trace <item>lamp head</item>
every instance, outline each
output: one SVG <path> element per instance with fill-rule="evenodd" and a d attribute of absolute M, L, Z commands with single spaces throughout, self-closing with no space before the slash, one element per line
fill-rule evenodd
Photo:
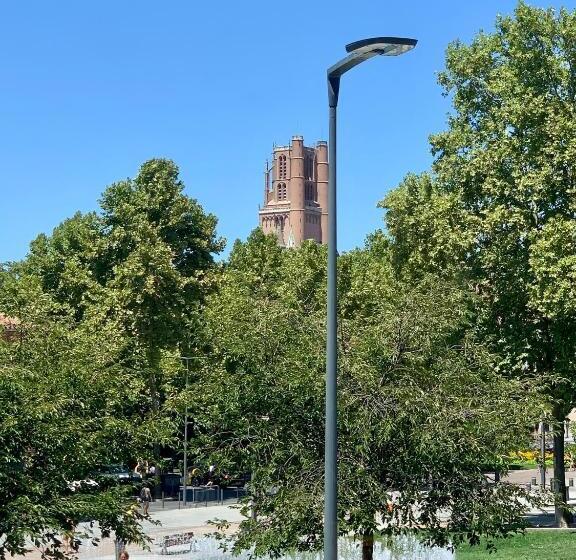
<path fill-rule="evenodd" d="M 346 48 L 348 56 L 338 62 L 328 69 L 328 78 L 338 78 L 352 68 L 364 61 L 378 55 L 396 56 L 404 53 L 414 48 L 417 42 L 416 39 L 388 37 L 378 37 L 365 39 L 348 44 Z"/>
<path fill-rule="evenodd" d="M 346 72 L 361 63 L 377 55 L 396 56 L 403 54 L 414 48 L 417 43 L 417 39 L 390 37 L 376 37 L 361 40 L 346 45 L 346 50 L 349 54 L 344 58 L 329 68 L 327 74 L 329 89 L 329 101 L 330 107 L 336 107 L 338 99 L 339 86 L 341 76 Z"/>
<path fill-rule="evenodd" d="M 348 44 L 345 48 L 348 53 L 364 54 L 371 53 L 379 55 L 396 56 L 403 54 L 416 46 L 418 40 L 409 38 L 387 37 L 377 37 L 365 39 Z"/>

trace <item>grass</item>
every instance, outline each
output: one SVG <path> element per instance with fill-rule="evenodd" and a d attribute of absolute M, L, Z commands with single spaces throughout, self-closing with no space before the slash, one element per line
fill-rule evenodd
<path fill-rule="evenodd" d="M 537 461 L 523 460 L 515 459 L 508 467 L 512 470 L 518 470 L 531 469 L 538 468 L 539 465 Z M 553 460 L 546 460 L 546 468 L 553 468 Z M 568 465 L 565 467 L 568 468 Z"/>
<path fill-rule="evenodd" d="M 457 549 L 455 560 L 478 560 L 482 559 L 499 560 L 576 560 L 576 530 L 537 530 L 529 531 L 524 535 L 518 535 L 496 542 L 497 549 L 495 553 L 489 553 L 484 544 L 477 547 L 464 546 Z"/>

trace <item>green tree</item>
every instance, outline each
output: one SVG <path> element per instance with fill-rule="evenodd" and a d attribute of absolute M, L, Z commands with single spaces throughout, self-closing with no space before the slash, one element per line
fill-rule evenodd
<path fill-rule="evenodd" d="M 0 556 L 25 554 L 32 544 L 42 549 L 45 556 L 60 557 L 72 555 L 83 531 L 81 522 L 98 522 L 103 538 L 113 532 L 127 542 L 143 542 L 145 538 L 140 527 L 141 518 L 128 488 L 118 487 L 102 481 L 95 487 L 91 481 L 98 466 L 114 463 L 127 463 L 135 456 L 143 454 L 154 442 L 171 443 L 172 427 L 169 422 L 149 418 L 140 414 L 141 398 L 145 388 L 122 359 L 122 346 L 112 330 L 83 328 L 43 291 L 38 278 L 17 276 L 5 271 L 0 282 L 0 307 L 10 315 L 19 317 L 23 336 L 8 341 L 0 339 L 0 501 Z M 68 551 L 65 545 L 66 536 L 73 546 Z"/>
<path fill-rule="evenodd" d="M 553 399 L 552 416 L 556 424 L 554 474 L 558 487 L 557 522 L 564 526 L 567 521 L 564 457 L 563 422 L 576 400 L 576 315 L 573 303 L 575 264 L 574 223 L 576 208 L 576 116 L 575 112 L 576 80 L 576 12 L 535 9 L 520 1 L 512 17 L 498 17 L 494 33 L 479 33 L 469 45 L 456 41 L 447 49 L 446 68 L 438 78 L 447 95 L 452 95 L 454 110 L 449 118 L 447 130 L 431 138 L 435 161 L 431 175 L 408 176 L 399 188 L 383 200 L 388 229 L 392 237 L 396 263 L 402 273 L 414 277 L 426 270 L 445 275 L 455 273 L 466 280 L 481 297 L 482 337 L 501 358 L 498 368 L 512 377 L 537 378 Z"/>
<path fill-rule="evenodd" d="M 513 499 L 523 493 L 507 484 L 488 484 L 482 470 L 503 464 L 501 457 L 526 437 L 526 428 L 534 418 L 534 392 L 528 384 L 507 380 L 493 372 L 492 359 L 469 334 L 473 306 L 468 295 L 457 287 L 428 277 L 417 287 L 396 280 L 391 265 L 387 239 L 375 233 L 367 249 L 341 256 L 340 263 L 339 479 L 341 535 L 352 533 L 363 542 L 363 558 L 372 558 L 374 534 L 378 531 L 393 535 L 415 528 L 438 545 L 464 538 L 476 543 L 479 535 L 495 536 L 521 527 L 523 507 Z M 215 362 L 202 382 L 203 391 L 190 396 L 194 414 L 197 452 L 206 454 L 223 471 L 250 471 L 252 516 L 243 521 L 235 547 L 276 554 L 287 549 L 313 549 L 322 546 L 323 498 L 325 303 L 325 248 L 311 243 L 296 250 L 281 251 L 273 238 L 255 232 L 245 244 L 236 243 L 217 295 L 209 299 L 207 318 Z M 394 508 L 387 508 L 394 495 Z"/>
<path fill-rule="evenodd" d="M 22 275 L 30 274 L 40 279 L 41 289 L 68 310 L 72 310 L 76 318 L 80 320 L 83 316 L 86 308 L 98 298 L 106 278 L 108 266 L 103 257 L 103 238 L 101 221 L 96 213 L 82 214 L 78 211 L 73 217 L 65 220 L 54 229 L 51 236 L 40 234 L 31 242 L 29 254 L 24 261 L 12 264 L 11 269 Z"/>
<path fill-rule="evenodd" d="M 118 488 L 91 488 L 83 483 L 72 492 L 70 483 L 85 479 L 97 466 L 154 456 L 157 460 L 160 446 L 174 446 L 175 415 L 164 407 L 165 398 L 179 382 L 179 371 L 168 356 L 179 355 L 179 347 L 188 348 L 203 340 L 201 314 L 204 297 L 212 287 L 213 255 L 222 249 L 224 242 L 216 237 L 216 217 L 205 213 L 197 202 L 184 195 L 177 167 L 169 160 L 151 160 L 142 166 L 136 179 L 117 182 L 104 192 L 100 213 L 78 214 L 58 226 L 50 236 L 40 235 L 32 244 L 26 260 L 6 266 L 0 271 L 0 310 L 19 319 L 23 329 L 22 341 L 2 345 L 0 355 L 0 402 L 11 402 L 0 414 L 0 481 L 0 535 L 7 535 L 0 553 L 23 553 L 27 536 L 49 546 L 49 554 L 60 554 L 59 533 L 72 530 L 80 520 L 98 520 L 105 534 L 113 529 L 126 540 L 142 539 L 137 517 Z"/>
<path fill-rule="evenodd" d="M 18 268 L 22 273 L 39 277 L 43 290 L 66 309 L 71 309 L 78 320 L 88 321 L 95 328 L 115 328 L 127 345 L 125 352 L 132 356 L 134 369 L 140 369 L 147 380 L 153 414 L 158 414 L 162 399 L 161 357 L 164 350 L 176 351 L 178 346 L 194 347 L 200 338 L 200 310 L 204 296 L 210 289 L 209 270 L 214 266 L 213 255 L 222 250 L 225 242 L 216 235 L 216 217 L 206 214 L 198 203 L 184 194 L 177 166 L 169 160 L 155 159 L 143 164 L 136 178 L 115 183 L 106 189 L 101 200 L 101 213 L 77 214 L 57 227 L 51 236 L 41 235 L 32 243 L 29 256 Z"/>

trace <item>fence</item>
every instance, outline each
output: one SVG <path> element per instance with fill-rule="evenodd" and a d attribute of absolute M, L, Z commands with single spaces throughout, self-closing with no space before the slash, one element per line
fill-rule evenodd
<path fill-rule="evenodd" d="M 218 485 L 202 485 L 198 486 L 186 486 L 186 500 L 184 500 L 184 490 L 181 485 L 176 492 L 172 491 L 167 495 L 165 491 L 162 491 L 158 500 L 163 510 L 166 506 L 166 504 L 177 503 L 179 509 L 185 507 L 197 507 L 201 505 L 207 506 L 210 504 L 221 504 L 237 502 L 246 495 L 247 491 L 245 486 L 228 486 L 222 487 Z"/>

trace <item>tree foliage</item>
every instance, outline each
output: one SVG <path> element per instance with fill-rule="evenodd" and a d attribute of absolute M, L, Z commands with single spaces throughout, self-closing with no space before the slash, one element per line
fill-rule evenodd
<path fill-rule="evenodd" d="M 168 357 L 201 341 L 201 306 L 211 287 L 210 270 L 214 267 L 213 256 L 224 244 L 215 234 L 216 219 L 184 194 L 177 167 L 169 160 L 151 160 L 142 166 L 136 178 L 113 184 L 103 194 L 100 213 L 78 214 L 56 227 L 51 236 L 41 235 L 33 242 L 27 259 L 4 268 L 0 276 L 0 310 L 18 320 L 23 330 L 18 340 L 5 341 L 0 348 L 0 402 L 7 403 L 0 412 L 0 554 L 23 553 L 27 537 L 47 547 L 47 554 L 62 555 L 62 532 L 72 534 L 80 521 L 97 521 L 105 536 L 112 530 L 126 541 L 142 539 L 138 517 L 126 492 L 102 483 L 97 489 L 84 482 L 100 466 L 117 463 L 133 463 L 139 456 L 157 460 L 160 447 L 178 445 L 174 437 L 178 417 L 164 406 L 165 399 L 180 382 L 178 369 Z"/>
<path fill-rule="evenodd" d="M 506 469 L 501 457 L 526 437 L 526 429 L 534 417 L 534 392 L 529 384 L 507 380 L 492 371 L 493 358 L 469 334 L 473 307 L 470 297 L 456 286 L 428 277 L 415 287 L 397 280 L 391 267 L 388 243 L 381 234 L 375 234 L 367 248 L 340 257 L 339 484 L 340 534 L 353 534 L 369 543 L 378 529 L 393 534 L 418 528 L 433 542 L 445 544 L 451 539 L 476 541 L 480 534 L 494 536 L 520 527 L 523 507 L 515 500 L 522 492 L 506 484 L 488 484 L 482 470 L 499 466 Z M 256 515 L 243 521 L 236 547 L 277 554 L 289 548 L 310 549 L 321 547 L 323 520 L 324 387 L 325 363 L 325 248 L 309 243 L 296 250 L 281 251 L 273 238 L 256 231 L 245 244 L 237 243 L 222 278 L 219 294 L 208 301 L 207 318 L 215 362 L 192 399 L 197 451 L 224 470 L 252 472 L 251 497 Z"/>
<path fill-rule="evenodd" d="M 435 160 L 431 175 L 410 176 L 383 201 L 398 268 L 408 275 L 425 270 L 463 276 L 481 297 L 483 338 L 501 358 L 499 368 L 510 376 L 537 377 L 554 399 L 553 418 L 561 423 L 576 401 L 576 315 L 572 301 L 575 269 L 574 221 L 576 217 L 575 178 L 576 123 L 575 114 L 576 76 L 576 14 L 564 9 L 559 12 L 530 7 L 520 1 L 513 17 L 498 17 L 494 33 L 479 33 L 469 45 L 456 41 L 447 49 L 446 68 L 438 78 L 446 94 L 452 97 L 454 110 L 449 118 L 447 130 L 433 136 L 431 142 Z M 560 496 L 564 497 L 563 440 L 561 427 L 556 437 L 556 476 L 560 486 Z"/>
<path fill-rule="evenodd" d="M 139 522 L 141 518 L 130 498 L 130 489 L 106 485 L 94 486 L 95 472 L 99 466 L 130 461 L 135 453 L 140 454 L 156 441 L 170 441 L 171 433 L 169 426 L 140 414 L 139 407 L 142 385 L 123 363 L 118 342 L 111 331 L 94 331 L 80 327 L 41 291 L 40 285 L 28 277 L 25 281 L 4 276 L 0 293 L 1 307 L 10 313 L 18 311 L 22 334 L 17 340 L 0 341 L 0 501 L 0 557 L 25 553 L 31 543 L 42 549 L 44 555 L 58 557 L 72 553 L 80 535 L 80 522 L 98 522 L 103 537 L 113 532 L 127 541 L 144 541 Z"/>

